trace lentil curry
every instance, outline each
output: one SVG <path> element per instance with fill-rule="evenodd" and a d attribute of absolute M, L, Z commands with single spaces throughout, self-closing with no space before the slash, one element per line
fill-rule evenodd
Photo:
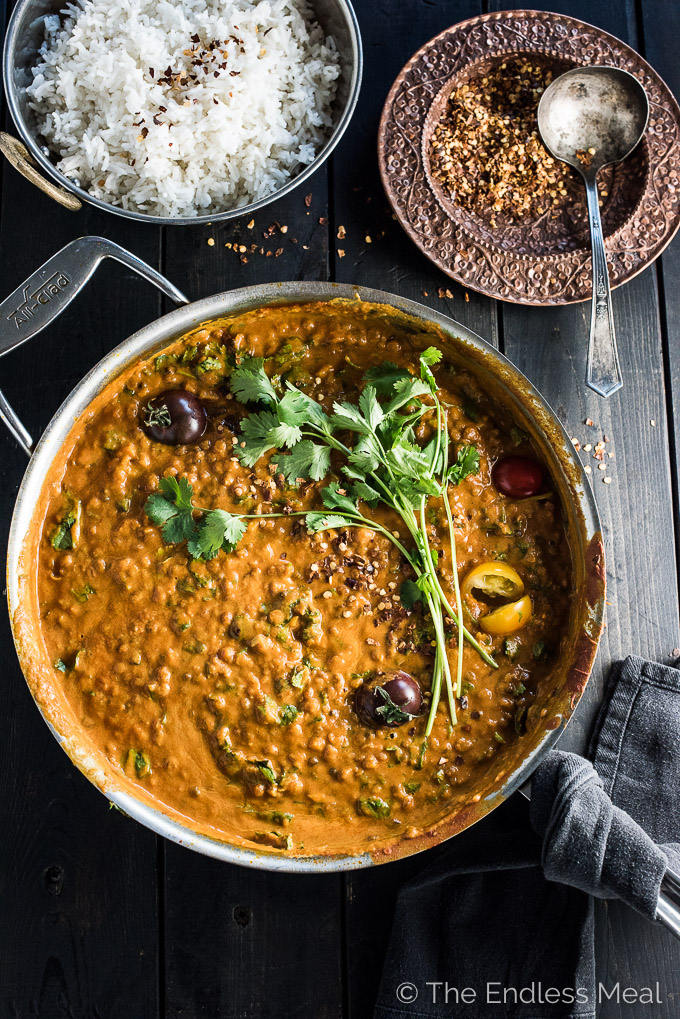
<path fill-rule="evenodd" d="M 438 337 L 424 336 L 380 306 L 335 302 L 268 307 L 206 324 L 111 383 L 76 424 L 53 464 L 34 523 L 35 584 L 45 664 L 55 696 L 66 700 L 96 755 L 137 795 L 183 823 L 223 841 L 301 855 L 362 851 L 412 838 L 469 804 L 504 774 L 504 759 L 540 713 L 540 695 L 563 649 L 572 596 L 571 561 L 558 498 L 529 438 L 485 392 L 473 374 L 445 358 L 431 366 L 436 396 L 423 385 L 421 416 L 407 402 L 398 413 L 414 417 L 412 461 L 438 430 L 432 400 L 441 404 L 452 461 L 468 463 L 444 485 L 453 529 L 457 570 L 452 569 L 446 504 L 435 494 L 424 503 L 423 527 L 438 582 L 453 612 L 428 613 L 433 596 L 409 557 L 413 543 L 400 516 L 368 495 L 358 506 L 376 525 L 331 518 L 314 530 L 304 512 L 325 510 L 320 493 L 329 482 L 337 506 L 352 479 L 333 451 L 325 470 L 288 471 L 276 450 L 243 458 L 246 418 L 271 411 L 253 401 L 271 388 L 270 409 L 288 385 L 330 416 L 334 405 L 355 404 L 377 366 L 387 362 L 377 408 L 391 398 L 392 378 L 417 377 L 421 354 Z M 254 365 L 264 390 L 250 395 L 232 381 L 242 364 Z M 439 648 L 451 659 L 452 697 L 433 704 L 433 676 L 448 684 Z M 463 632 L 453 617 L 454 588 L 470 640 L 461 645 L 461 680 L 456 687 L 456 645 Z M 219 536 L 207 552 L 207 522 L 220 522 Z"/>

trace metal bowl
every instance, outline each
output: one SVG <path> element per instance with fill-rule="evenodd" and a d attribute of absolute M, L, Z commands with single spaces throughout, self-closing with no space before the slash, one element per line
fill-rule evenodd
<path fill-rule="evenodd" d="M 106 355 L 75 388 L 52 419 L 33 454 L 18 495 L 9 536 L 7 579 L 9 608 L 16 647 L 29 687 L 51 731 L 80 770 L 118 807 L 157 833 L 207 855 L 241 865 L 281 871 L 316 872 L 362 868 L 408 855 L 443 841 L 477 821 L 522 785 L 561 733 L 585 687 L 591 669 L 601 629 L 604 600 L 604 562 L 599 520 L 590 485 L 568 435 L 544 400 L 523 375 L 495 349 L 463 325 L 418 304 L 377 290 L 320 282 L 257 285 L 217 295 L 176 310 L 144 328 Z M 444 816 L 425 832 L 413 839 L 373 844 L 370 852 L 298 857 L 263 848 L 220 841 L 204 832 L 197 832 L 112 768 L 92 747 L 67 703 L 61 703 L 42 646 L 32 571 L 36 553 L 30 542 L 31 525 L 50 466 L 80 416 L 108 383 L 129 367 L 203 322 L 259 307 L 284 303 L 336 299 L 376 303 L 417 331 L 434 331 L 455 360 L 475 372 L 496 405 L 502 406 L 530 434 L 549 468 L 561 500 L 573 561 L 573 594 L 569 626 L 561 658 L 540 696 L 541 710 L 527 733 L 478 785 L 474 800 Z"/>
<path fill-rule="evenodd" d="M 77 199 L 124 218 L 159 225 L 203 224 L 224 221 L 252 213 L 282 197 L 307 180 L 332 152 L 348 126 L 357 102 L 361 81 L 363 61 L 361 39 L 357 20 L 350 0 L 310 0 L 315 14 L 326 35 L 332 35 L 336 41 L 341 65 L 338 91 L 333 107 L 333 129 L 324 146 L 311 164 L 303 169 L 283 187 L 257 202 L 237 208 L 190 217 L 163 217 L 124 209 L 93 197 L 62 174 L 54 164 L 58 157 L 48 153 L 45 141 L 38 132 L 33 111 L 29 107 L 25 89 L 34 80 L 31 71 L 38 61 L 38 51 L 44 39 L 44 18 L 61 12 L 67 0 L 19 0 L 10 19 L 4 44 L 3 75 L 7 103 L 15 125 L 32 159 L 54 181 Z"/>

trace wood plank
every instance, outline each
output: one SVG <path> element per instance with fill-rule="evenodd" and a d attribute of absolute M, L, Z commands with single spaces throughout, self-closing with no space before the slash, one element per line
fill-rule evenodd
<path fill-rule="evenodd" d="M 25 685 L 14 652 L 7 618 L 0 623 L 0 648 L 5 665 L 0 696 L 0 816 L 3 820 L 3 838 L 0 844 L 0 926 L 4 934 L 0 964 L 0 1015 L 21 1019 L 31 1016 L 105 1016 L 109 1019 L 158 1016 L 156 867 L 157 837 L 115 811 L 66 758 L 40 718 Z M 103 266 L 84 292 L 49 330 L 2 361 L 2 387 L 34 435 L 38 436 L 63 397 L 101 355 L 160 312 L 157 291 L 120 266 Z M 138 227 L 89 209 L 78 214 L 67 213 L 35 190 L 10 168 L 4 166 L 0 234 L 0 272 L 6 294 L 67 241 L 82 233 L 103 233 L 158 265 L 159 231 Z M 27 460 L 4 429 L 2 435 L 0 526 L 5 542 L 15 496 Z"/>
<path fill-rule="evenodd" d="M 365 63 L 364 80 L 353 124 L 332 158 L 333 200 L 331 214 L 331 254 L 333 278 L 340 282 L 355 283 L 384 290 L 419 302 L 450 316 L 497 345 L 496 312 L 492 302 L 454 282 L 430 263 L 414 245 L 393 217 L 380 180 L 376 151 L 378 125 L 383 104 L 394 79 L 411 55 L 430 38 L 458 21 L 481 13 L 481 3 L 476 0 L 429 0 L 403 0 L 388 5 L 358 4 L 357 11 L 364 45 Z M 337 238 L 338 227 L 344 227 L 346 236 Z"/>
<path fill-rule="evenodd" d="M 292 875 L 249 870 L 205 858 L 168 844 L 166 848 L 166 1015 L 188 1019 L 278 1019 L 284 1015 L 298 1019 L 339 1019 L 342 1015 L 341 880 L 339 876 Z"/>
<path fill-rule="evenodd" d="M 680 299 L 680 240 L 676 237 L 656 265 L 662 300 L 661 307 L 661 327 L 667 367 L 666 385 L 669 416 L 671 423 L 671 448 L 676 522 L 678 518 L 678 489 L 680 445 Z M 642 3 L 640 22 L 642 38 L 644 42 L 644 55 L 665 81 L 676 97 L 680 96 L 680 65 L 677 58 L 677 41 L 680 30 L 680 5 L 673 3 L 663 5 L 663 17 L 659 17 L 659 6 L 652 3 Z M 676 532 L 676 559 L 680 559 L 680 527 Z"/>
<path fill-rule="evenodd" d="M 593 444 L 608 435 L 615 458 L 608 461 L 607 475 L 613 480 L 606 486 L 592 454 L 582 456 L 592 467 L 593 488 L 601 515 L 607 554 L 608 620 L 591 682 L 565 744 L 582 750 L 610 663 L 630 653 L 668 662 L 672 648 L 678 646 L 678 604 L 666 398 L 655 269 L 650 269 L 614 293 L 613 303 L 625 388 L 605 402 L 586 389 L 583 382 L 590 308 L 586 305 L 549 309 L 532 309 L 503 305 L 504 353 L 531 378 L 553 407 L 571 435 Z M 650 1019 L 669 1019 L 678 1012 L 672 998 L 680 955 L 680 947 L 666 932 L 655 929 L 620 903 L 598 904 L 598 979 L 610 988 L 619 978 L 624 986 L 648 986 L 658 979 L 665 1003 L 645 1007 Z M 558 0 L 551 9 L 591 22 L 637 46 L 635 5 L 631 0 L 593 5 L 583 1 Z M 600 1019 L 617 1019 L 631 1013 L 624 1003 L 613 1000 L 600 1002 Z M 654 480 L 648 485 L 640 483 L 641 476 Z M 586 418 L 594 421 L 592 428 L 584 425 Z"/>
<path fill-rule="evenodd" d="M 431 37 L 460 20 L 481 13 L 482 5 L 474 0 L 423 3 L 418 0 L 405 0 L 387 5 L 357 4 L 366 60 L 363 86 L 353 125 L 333 157 L 332 166 L 331 257 L 336 281 L 365 285 L 398 294 L 445 313 L 498 346 L 497 309 L 491 300 L 463 288 L 433 266 L 416 248 L 393 217 L 380 181 L 376 152 L 376 139 L 380 114 L 391 83 L 410 56 Z M 368 1019 L 373 1011 L 398 888 L 425 865 L 434 862 L 438 849 L 426 855 L 364 871 L 356 871 L 345 877 L 345 918 L 347 953 L 347 998 L 349 1019 Z M 342 225 L 346 237 L 336 236 Z"/>
<path fill-rule="evenodd" d="M 321 1019 L 338 1019 L 342 1014 L 342 878 L 338 875 L 319 876 L 275 874 L 226 865 L 166 844 L 165 853 L 166 1010 L 168 1016 L 253 1019 L 286 1016 Z M 210 227 L 167 231 L 165 271 L 180 287 L 185 279 L 191 296 L 200 297 L 241 286 L 292 279 L 327 279 L 328 267 L 328 171 L 322 168 L 309 183 L 251 218 L 247 217 Z M 247 262 L 225 244 L 245 245 Z M 262 235 L 277 223 L 269 237 Z"/>
<path fill-rule="evenodd" d="M 173 228 L 168 231 L 165 255 L 165 272 L 174 283 L 195 299 L 244 286 L 288 280 L 319 280 L 328 278 L 328 170 L 323 166 L 308 182 L 280 200 L 248 217 L 204 226 Z"/>

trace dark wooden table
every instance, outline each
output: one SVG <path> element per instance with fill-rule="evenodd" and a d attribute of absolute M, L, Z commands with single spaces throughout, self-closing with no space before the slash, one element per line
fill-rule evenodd
<path fill-rule="evenodd" d="M 60 209 L 6 166 L 1 166 L 0 262 L 3 297 L 68 240 L 84 233 L 106 235 L 158 267 L 193 299 L 251 283 L 276 280 L 332 279 L 382 288 L 443 310 L 493 342 L 536 383 L 568 429 L 583 442 L 609 437 L 611 485 L 594 469 L 592 477 L 608 547 L 608 619 L 588 697 L 570 738 L 583 741 L 609 662 L 631 652 L 666 662 L 680 641 L 678 623 L 678 446 L 680 438 L 680 240 L 650 269 L 614 294 L 614 302 L 625 387 L 605 404 L 583 385 L 588 307 L 529 309 L 495 302 L 464 290 L 432 269 L 392 220 L 379 183 L 375 152 L 378 116 L 391 81 L 415 48 L 449 25 L 487 9 L 513 6 L 472 0 L 356 0 L 367 65 L 358 110 L 336 154 L 308 185 L 256 216 L 252 231 L 243 220 L 217 227 L 160 229 L 132 224 L 89 208 L 76 215 Z M 423 864 L 421 857 L 368 872 L 318 877 L 267 874 L 217 863 L 164 841 L 115 811 L 73 767 L 48 732 L 29 696 L 15 657 L 7 621 L 3 617 L 0 704 L 0 1019 L 222 1019 L 279 1017 L 364 1019 L 371 1015 L 396 889 Z M 165 310 L 155 290 L 121 266 L 105 263 L 85 292 L 50 330 L 0 363 L 0 383 L 34 435 L 38 435 L 69 390 L 106 351 Z M 647 924 L 622 905 L 598 903 L 598 979 L 641 987 L 659 982 L 663 1005 L 606 1004 L 599 1009 L 603 1019 L 676 1019 L 680 1012 L 680 946 L 666 931 Z M 640 50 L 679 95 L 680 4 L 675 0 L 554 0 L 553 8 L 601 26 Z M 0 519 L 4 541 L 26 458 L 4 431 L 0 436 Z M 289 227 L 280 257 L 253 255 L 244 265 L 225 243 L 258 239 L 274 220 Z"/>

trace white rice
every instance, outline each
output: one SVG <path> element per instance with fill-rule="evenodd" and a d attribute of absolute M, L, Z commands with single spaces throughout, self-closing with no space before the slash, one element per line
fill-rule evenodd
<path fill-rule="evenodd" d="M 46 38 L 28 91 L 40 131 L 52 151 L 59 156 L 58 168 L 93 196 L 117 206 L 154 215 L 188 217 L 241 207 L 275 192 L 315 158 L 332 128 L 331 110 L 340 70 L 334 39 L 325 37 L 305 0 L 80 0 L 68 4 L 62 18 L 46 17 Z"/>

